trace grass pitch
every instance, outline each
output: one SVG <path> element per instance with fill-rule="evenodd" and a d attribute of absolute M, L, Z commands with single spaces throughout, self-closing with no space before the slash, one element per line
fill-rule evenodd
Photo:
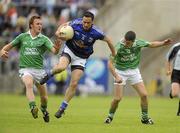
<path fill-rule="evenodd" d="M 74 97 L 70 103 L 65 115 L 59 119 L 55 119 L 54 114 L 58 108 L 60 103 L 63 99 L 63 97 L 57 96 L 49 96 L 49 100 L 48 107 L 50 114 L 50 123 L 45 123 L 42 118 L 42 114 L 39 110 L 39 119 L 33 119 L 30 113 L 27 100 L 25 96 L 0 94 L 0 133 L 119 133 L 180 133 L 180 117 L 176 116 L 177 107 L 178 99 L 171 100 L 168 98 L 155 98 L 151 97 L 149 100 L 149 113 L 155 123 L 154 125 L 145 125 L 141 124 L 140 119 L 140 114 L 139 99 L 136 97 L 124 97 L 120 104 L 115 116 L 113 122 L 109 125 L 104 124 L 105 117 L 107 116 L 108 111 L 111 100 L 111 97 L 90 97 L 84 98 L 78 97 Z M 40 97 L 36 96 L 36 103 L 40 106 L 39 98 Z"/>

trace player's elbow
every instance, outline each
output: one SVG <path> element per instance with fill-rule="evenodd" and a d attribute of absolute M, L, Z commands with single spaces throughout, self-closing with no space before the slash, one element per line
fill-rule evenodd
<path fill-rule="evenodd" d="M 51 52 L 55 55 L 57 55 L 59 51 L 59 50 L 54 49 L 56 48 L 52 48 Z"/>
<path fill-rule="evenodd" d="M 58 53 L 58 51 L 53 52 L 54 55 L 57 55 Z"/>

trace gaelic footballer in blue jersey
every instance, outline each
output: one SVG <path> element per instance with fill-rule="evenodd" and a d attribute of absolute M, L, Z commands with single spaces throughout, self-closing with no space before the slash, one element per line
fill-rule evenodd
<path fill-rule="evenodd" d="M 74 34 L 73 38 L 65 42 L 65 46 L 62 53 L 58 63 L 56 66 L 54 66 L 50 73 L 45 77 L 42 79 L 40 83 L 43 84 L 52 76 L 63 71 L 67 68 L 70 63 L 71 65 L 71 69 L 72 71 L 71 76 L 71 80 L 66 92 L 64 100 L 55 115 L 58 118 L 60 118 L 64 112 L 64 111 L 67 107 L 70 100 L 71 100 L 75 93 L 78 85 L 78 83 L 84 72 L 84 68 L 87 60 L 89 56 L 93 53 L 93 46 L 96 40 L 100 40 L 105 41 L 108 45 L 108 46 L 111 51 L 112 56 L 115 56 L 115 50 L 113 46 L 112 41 L 99 29 L 93 24 L 94 19 L 94 15 L 90 12 L 85 12 L 85 13 L 82 18 L 78 18 L 70 22 L 63 24 L 57 29 L 56 33 L 55 33 L 58 38 L 59 39 L 63 39 L 63 38 L 60 33 L 60 30 L 62 26 L 69 25 L 73 28 L 74 32 Z"/>
<path fill-rule="evenodd" d="M 59 27 L 56 33 L 56 34 L 60 39 L 61 37 L 60 30 L 59 30 L 62 26 L 66 25 L 70 25 L 73 29 L 74 30 L 74 34 L 73 38 L 67 41 L 66 42 L 66 46 L 77 56 L 81 58 L 86 59 L 93 53 L 93 44 L 94 44 L 96 40 L 102 40 L 107 42 L 110 49 L 112 53 L 113 54 L 114 54 L 114 50 L 113 49 L 111 40 L 105 36 L 105 34 L 98 28 L 94 25 L 93 24 L 94 16 L 90 14 L 88 14 L 89 12 L 84 15 L 87 15 L 82 18 L 78 18 L 70 22 L 64 24 Z"/>

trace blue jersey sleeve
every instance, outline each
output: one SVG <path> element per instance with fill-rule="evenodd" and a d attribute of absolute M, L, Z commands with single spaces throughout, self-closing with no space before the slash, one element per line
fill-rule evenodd
<path fill-rule="evenodd" d="M 105 35 L 105 33 L 97 27 L 95 26 L 93 26 L 93 28 L 96 32 L 97 39 L 102 40 L 104 39 Z"/>
<path fill-rule="evenodd" d="M 69 25 L 72 26 L 80 24 L 82 24 L 82 18 L 78 18 L 76 19 L 75 19 L 71 21 L 70 21 Z"/>

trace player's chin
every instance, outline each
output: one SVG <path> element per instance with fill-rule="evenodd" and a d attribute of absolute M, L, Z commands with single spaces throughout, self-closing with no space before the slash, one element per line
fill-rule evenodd
<path fill-rule="evenodd" d="M 37 33 L 41 33 L 42 29 L 37 29 Z"/>
<path fill-rule="evenodd" d="M 62 41 L 66 41 L 69 40 L 65 37 L 59 37 L 59 39 L 61 39 Z"/>
<path fill-rule="evenodd" d="M 87 31 L 90 29 L 87 27 L 85 27 L 84 30 Z"/>

